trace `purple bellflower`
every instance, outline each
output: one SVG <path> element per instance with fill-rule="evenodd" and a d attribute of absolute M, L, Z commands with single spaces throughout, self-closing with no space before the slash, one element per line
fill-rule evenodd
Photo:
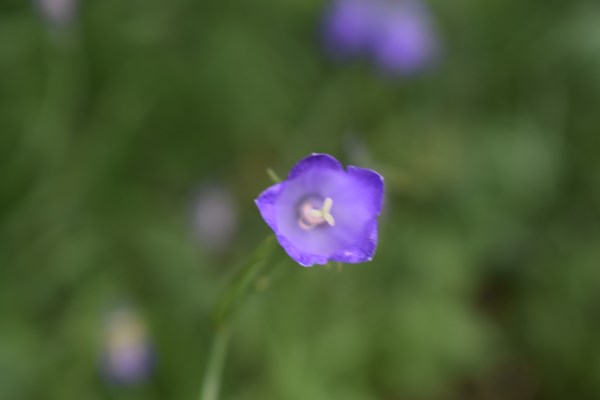
<path fill-rule="evenodd" d="M 439 41 L 430 12 L 423 0 L 333 0 L 332 4 L 325 14 L 324 23 L 324 39 L 328 51 L 335 56 L 363 56 L 372 60 L 377 67 L 386 74 L 411 75 L 430 65 L 439 55 Z"/>
<path fill-rule="evenodd" d="M 330 261 L 345 263 L 358 263 L 372 260 L 377 246 L 378 234 L 378 223 L 377 218 L 383 206 L 384 184 L 382 176 L 372 170 L 351 166 L 344 170 L 341 164 L 334 158 L 326 154 L 314 154 L 296 163 L 285 181 L 271 186 L 256 199 L 256 203 L 264 220 L 276 234 L 277 239 L 289 256 L 301 265 L 307 267 L 317 264 L 325 265 Z"/>

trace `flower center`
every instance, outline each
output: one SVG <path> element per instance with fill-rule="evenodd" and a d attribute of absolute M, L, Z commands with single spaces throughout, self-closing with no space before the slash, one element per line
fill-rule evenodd
<path fill-rule="evenodd" d="M 308 198 L 300 203 L 298 211 L 298 223 L 300 227 L 306 230 L 312 229 L 318 226 L 322 226 L 326 223 L 331 226 L 335 226 L 335 221 L 331 213 L 333 202 L 331 198 L 327 197 L 322 203 L 322 206 L 318 208 L 315 203 L 321 203 L 321 202 L 314 198 Z"/>

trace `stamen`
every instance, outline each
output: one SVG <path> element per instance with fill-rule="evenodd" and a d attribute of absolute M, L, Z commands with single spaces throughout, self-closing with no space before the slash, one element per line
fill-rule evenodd
<path fill-rule="evenodd" d="M 313 228 L 326 222 L 329 226 L 335 226 L 335 221 L 331 213 L 331 211 L 333 204 L 333 200 L 329 197 L 324 200 L 322 209 L 315 209 L 310 202 L 306 202 L 301 205 L 299 223 L 302 228 L 308 230 Z"/>
<path fill-rule="evenodd" d="M 335 226 L 335 221 L 333 217 L 330 212 L 332 208 L 333 204 L 333 200 L 329 197 L 325 199 L 324 204 L 322 210 L 322 216 L 327 223 L 331 226 Z"/>

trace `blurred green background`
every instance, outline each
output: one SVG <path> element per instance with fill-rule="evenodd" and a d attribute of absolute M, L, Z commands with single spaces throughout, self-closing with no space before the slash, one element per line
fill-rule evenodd
<path fill-rule="evenodd" d="M 197 399 L 212 337 L 211 311 L 227 277 L 270 232 L 252 201 L 270 183 L 266 167 L 284 176 L 297 160 L 312 152 L 326 152 L 345 162 L 379 170 L 386 177 L 387 195 L 377 255 L 372 263 L 334 268 L 301 268 L 278 249 L 258 291 L 248 297 L 236 316 L 224 375 L 222 399 L 309 400 L 600 399 L 600 5 L 596 1 L 510 0 L 437 0 L 430 3 L 444 47 L 444 59 L 435 70 L 412 78 L 382 78 L 367 62 L 334 62 L 323 50 L 318 29 L 326 2 L 314 0 L 191 1 L 123 0 L 84 1 L 70 23 L 53 24 L 32 3 L 22 0 L 3 0 L 0 4 L 0 376 L 0 399 Z M 126 303 L 144 324 L 155 358 L 153 372 L 135 385 L 119 385 L 104 379 L 100 361 L 106 349 L 106 315 Z"/>

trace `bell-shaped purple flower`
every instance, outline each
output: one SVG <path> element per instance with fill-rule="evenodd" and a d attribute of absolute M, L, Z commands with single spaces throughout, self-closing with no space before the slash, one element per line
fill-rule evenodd
<path fill-rule="evenodd" d="M 266 190 L 256 199 L 256 203 L 263 218 L 275 233 L 280 244 L 289 255 L 302 266 L 323 265 L 330 261 L 345 263 L 359 263 L 371 260 L 377 247 L 378 231 L 378 223 L 377 218 L 381 211 L 383 203 L 384 185 L 382 176 L 372 170 L 349 166 L 346 171 L 334 157 L 324 154 L 314 154 L 297 163 L 288 176 L 287 180 L 272 186 Z"/>

